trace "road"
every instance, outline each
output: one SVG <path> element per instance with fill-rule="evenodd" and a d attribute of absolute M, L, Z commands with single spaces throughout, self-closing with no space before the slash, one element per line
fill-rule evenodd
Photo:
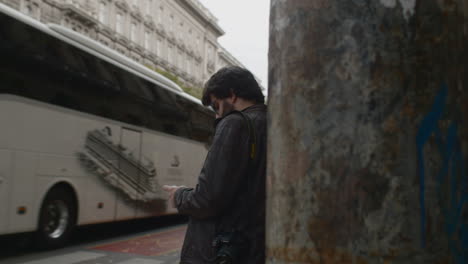
<path fill-rule="evenodd" d="M 82 264 L 151 264 L 169 264 L 178 263 L 180 251 L 186 228 L 186 218 L 178 216 L 165 216 L 152 219 L 86 226 L 77 229 L 73 238 L 65 247 L 56 250 L 42 251 L 34 248 L 30 234 L 11 237 L 0 237 L 0 264 L 7 264 Z"/>

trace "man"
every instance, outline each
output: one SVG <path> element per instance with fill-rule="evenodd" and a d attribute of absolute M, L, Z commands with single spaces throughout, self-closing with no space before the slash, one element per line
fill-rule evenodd
<path fill-rule="evenodd" d="M 181 254 L 181 263 L 216 263 L 221 261 L 215 259 L 228 247 L 222 247 L 227 243 L 212 243 L 221 235 L 226 235 L 232 239 L 226 244 L 235 245 L 227 254 L 239 255 L 236 263 L 264 263 L 265 252 L 265 182 L 266 160 L 266 107 L 264 103 L 264 97 L 258 84 L 250 72 L 240 67 L 227 67 L 221 69 L 212 76 L 205 85 L 202 102 L 206 106 L 211 106 L 216 113 L 215 134 L 213 141 L 200 174 L 195 188 L 189 188 L 178 186 L 164 186 L 164 190 L 169 193 L 169 202 L 173 204 L 180 213 L 189 215 L 190 219 Z"/>

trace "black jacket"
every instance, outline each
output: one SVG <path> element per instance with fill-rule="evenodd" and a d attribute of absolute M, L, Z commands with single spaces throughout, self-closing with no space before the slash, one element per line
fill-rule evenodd
<path fill-rule="evenodd" d="M 255 158 L 249 166 L 250 155 L 249 132 L 247 123 L 239 113 L 230 113 L 218 121 L 212 145 L 209 151 L 195 188 L 180 188 L 175 195 L 175 202 L 179 212 L 190 216 L 187 232 L 181 254 L 181 263 L 212 263 L 216 257 L 212 242 L 217 234 L 223 231 L 239 230 L 246 239 L 247 248 L 242 254 L 243 258 L 240 263 L 264 263 L 265 251 L 265 199 L 266 149 L 266 106 L 262 104 L 252 106 L 242 111 L 252 122 L 256 137 L 256 153 Z"/>

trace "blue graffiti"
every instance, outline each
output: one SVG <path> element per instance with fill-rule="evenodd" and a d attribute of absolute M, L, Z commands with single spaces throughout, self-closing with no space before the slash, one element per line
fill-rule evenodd
<path fill-rule="evenodd" d="M 457 124 L 452 121 L 446 132 L 445 138 L 443 138 L 442 132 L 438 125 L 439 121 L 443 120 L 448 92 L 448 87 L 444 84 L 436 97 L 433 105 L 430 111 L 423 120 L 419 128 L 416 139 L 420 182 L 421 238 L 421 244 L 423 248 L 426 246 L 426 220 L 425 183 L 426 178 L 424 154 L 423 150 L 431 135 L 434 135 L 437 146 L 442 158 L 442 166 L 437 175 L 436 179 L 440 204 L 442 205 L 442 213 L 449 246 L 456 263 L 468 263 L 468 231 L 467 216 L 462 213 L 468 211 L 468 176 L 465 170 L 465 165 L 460 143 L 457 136 Z"/>

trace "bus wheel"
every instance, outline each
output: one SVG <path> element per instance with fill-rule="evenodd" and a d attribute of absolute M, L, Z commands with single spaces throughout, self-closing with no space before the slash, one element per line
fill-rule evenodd
<path fill-rule="evenodd" d="M 42 204 L 39 219 L 39 224 L 37 234 L 37 243 L 40 248 L 56 248 L 62 246 L 68 240 L 76 222 L 76 204 L 66 188 L 53 188 L 46 196 Z"/>

